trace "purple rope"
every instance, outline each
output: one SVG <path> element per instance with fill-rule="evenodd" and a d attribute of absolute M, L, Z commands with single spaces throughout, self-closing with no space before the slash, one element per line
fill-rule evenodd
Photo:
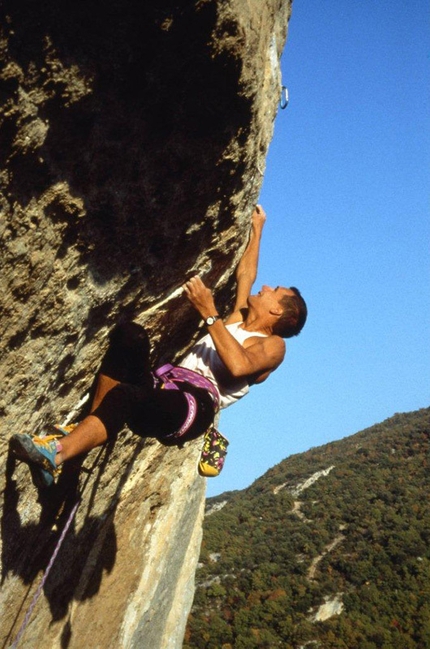
<path fill-rule="evenodd" d="M 19 630 L 15 640 L 9 649 L 16 649 L 21 638 L 29 623 L 31 616 L 39 598 L 47 578 L 57 556 L 68 530 L 72 522 L 81 501 L 78 499 L 71 511 L 68 519 L 61 534 L 39 586 L 34 595 L 31 603 Z"/>

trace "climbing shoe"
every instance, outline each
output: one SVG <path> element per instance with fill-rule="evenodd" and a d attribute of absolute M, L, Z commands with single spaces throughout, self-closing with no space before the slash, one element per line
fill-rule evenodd
<path fill-rule="evenodd" d="M 58 451 L 59 440 L 70 432 L 75 428 L 76 424 L 64 427 L 58 426 L 53 426 L 51 431 L 40 435 L 16 434 L 12 436 L 10 444 L 11 449 L 18 458 L 29 464 L 30 469 L 33 481 L 36 487 L 50 487 L 61 472 L 61 466 L 55 465 L 55 457 Z"/>
<path fill-rule="evenodd" d="M 50 487 L 55 483 L 55 479 L 53 474 L 43 468 L 39 465 L 33 464 L 28 464 L 34 486 L 39 489 L 42 489 Z M 58 467 L 57 478 L 61 471 L 61 467 Z"/>
<path fill-rule="evenodd" d="M 229 442 L 221 433 L 212 427 L 204 434 L 204 442 L 198 467 L 199 474 L 205 477 L 216 477 L 220 474 L 224 464 Z"/>

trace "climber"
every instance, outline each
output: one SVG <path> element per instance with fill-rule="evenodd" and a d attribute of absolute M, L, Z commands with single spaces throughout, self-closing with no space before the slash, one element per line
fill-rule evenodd
<path fill-rule="evenodd" d="M 251 295 L 251 288 L 256 278 L 261 237 L 266 216 L 261 206 L 257 206 L 252 215 L 250 239 L 236 271 L 237 290 L 235 306 L 231 315 L 223 322 L 217 311 L 212 293 L 199 276 L 193 277 L 183 285 L 186 297 L 205 322 L 208 334 L 197 342 L 177 368 L 169 365 L 152 372 L 149 363 L 149 342 L 144 328 L 133 322 L 117 327 L 111 335 L 109 347 L 100 367 L 91 413 L 71 431 L 58 427 L 52 435 L 14 434 L 11 440 L 12 451 L 22 460 L 40 468 L 44 484 L 49 485 L 60 470 L 63 462 L 88 451 L 115 437 L 126 423 L 132 431 L 142 436 L 153 436 L 168 444 L 180 444 L 203 434 L 212 423 L 217 409 L 229 406 L 247 393 L 250 385 L 261 383 L 281 364 L 285 353 L 285 339 L 299 334 L 306 320 L 307 307 L 297 288 L 263 286 L 258 293 Z"/>

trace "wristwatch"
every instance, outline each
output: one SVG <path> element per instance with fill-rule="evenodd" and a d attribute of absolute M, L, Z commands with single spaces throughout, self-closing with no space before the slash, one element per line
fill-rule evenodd
<path fill-rule="evenodd" d="M 220 319 L 220 317 L 219 315 L 215 315 L 213 316 L 209 316 L 209 317 L 205 319 L 205 323 L 208 327 L 209 326 L 213 325 L 216 321 Z"/>

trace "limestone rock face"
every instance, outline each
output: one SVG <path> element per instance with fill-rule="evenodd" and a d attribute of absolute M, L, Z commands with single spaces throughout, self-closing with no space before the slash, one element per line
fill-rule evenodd
<path fill-rule="evenodd" d="M 171 2 L 164 0 L 61 1 L 3 0 L 1 24 L 0 220 L 1 246 L 0 266 L 2 351 L 0 361 L 0 405 L 3 478 L 1 624 L 2 647 L 12 643 L 79 493 L 80 505 L 18 646 L 42 646 L 79 648 L 180 647 L 193 593 L 194 573 L 199 552 L 205 485 L 196 470 L 200 441 L 174 449 L 124 431 L 115 445 L 91 452 L 80 471 L 77 465 L 66 468 L 58 485 L 47 493 L 33 488 L 27 468 L 8 455 L 8 439 L 13 432 L 40 430 L 46 423 L 73 420 L 86 411 L 85 399 L 107 343 L 107 334 L 117 322 L 133 318 L 150 330 L 154 364 L 180 357 L 198 334 L 199 319 L 179 290 L 185 278 L 200 272 L 215 292 L 220 311 L 229 306 L 233 270 L 247 241 L 249 218 L 260 188 L 280 93 L 279 59 L 285 40 L 291 4 L 282 0 L 210 0 Z"/>

